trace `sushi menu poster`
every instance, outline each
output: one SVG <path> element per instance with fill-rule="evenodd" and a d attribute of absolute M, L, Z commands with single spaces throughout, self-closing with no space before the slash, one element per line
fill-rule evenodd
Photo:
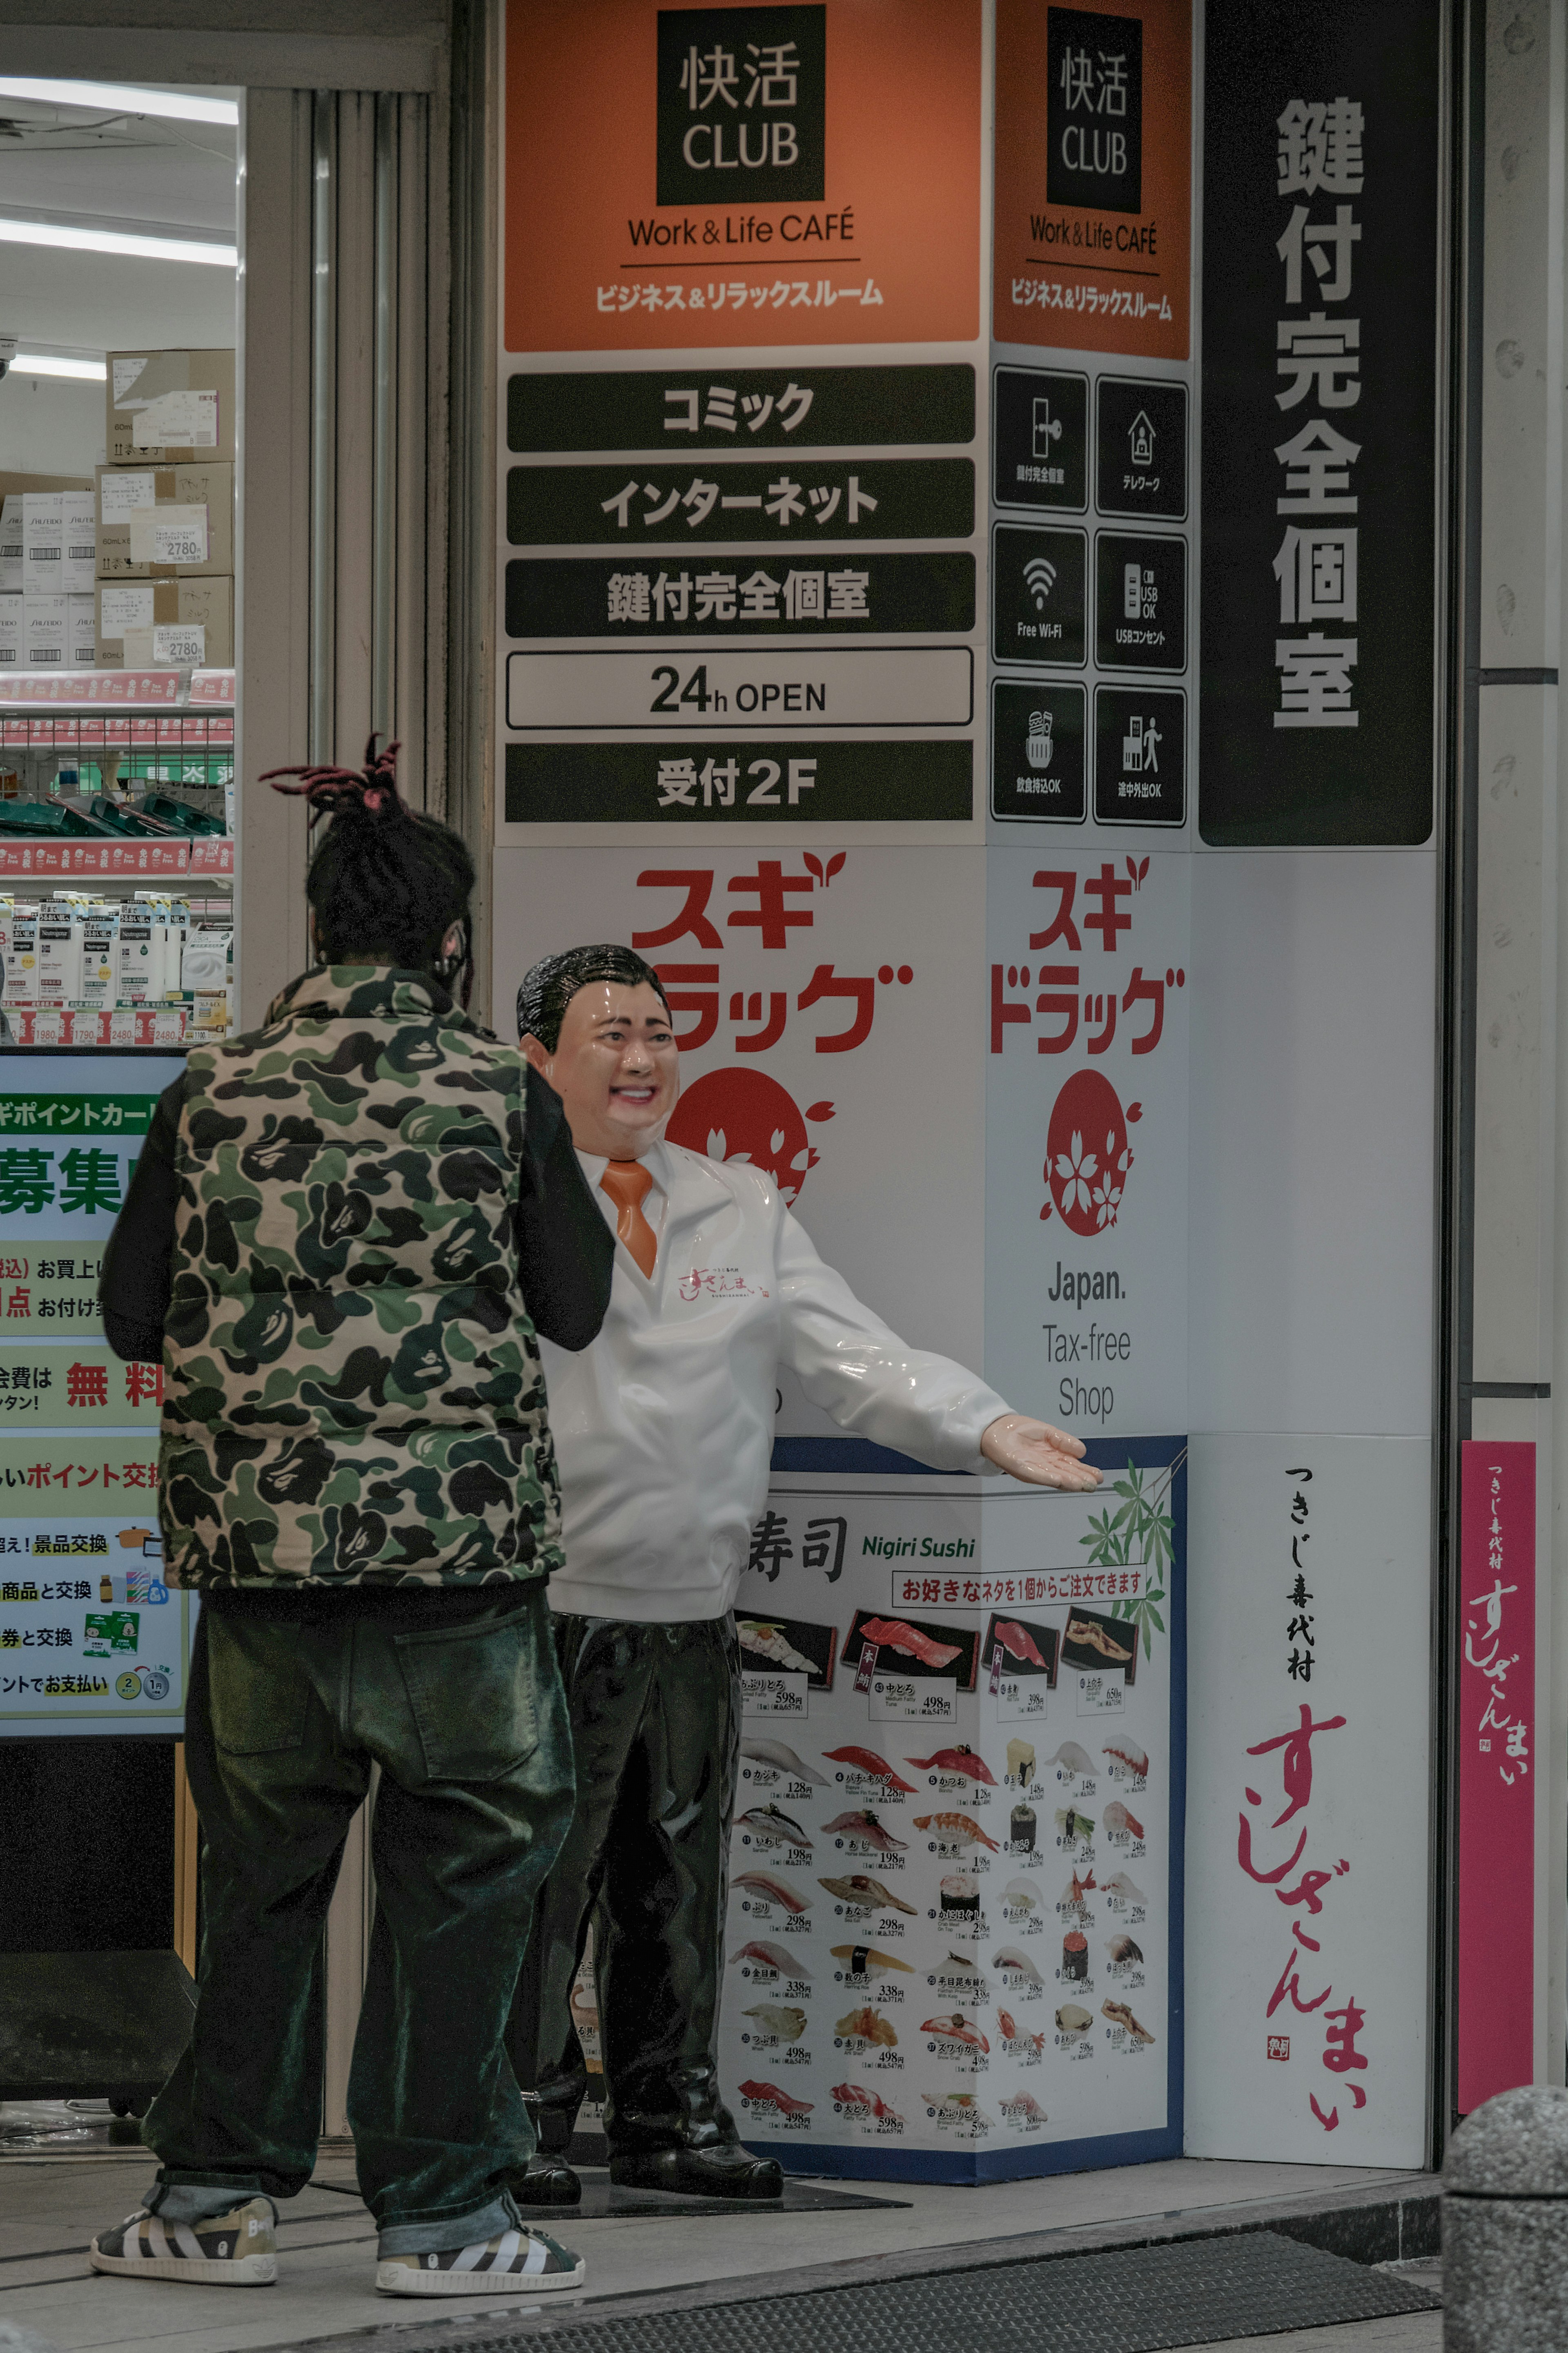
<path fill-rule="evenodd" d="M 746 2141 L 800 2170 L 891 2179 L 991 2179 L 1179 2153 L 1181 2074 L 1170 1953 L 1179 1906 L 1181 1777 L 1172 1762 L 1172 1650 L 1181 1637 L 1184 1487 L 1178 1441 L 1160 1441 L 1158 1461 L 1111 1462 L 1097 1495 L 1067 1497 L 988 1479 L 776 1474 L 735 1609 L 746 1703 L 732 1847 L 721 2048 L 725 2094 Z"/>

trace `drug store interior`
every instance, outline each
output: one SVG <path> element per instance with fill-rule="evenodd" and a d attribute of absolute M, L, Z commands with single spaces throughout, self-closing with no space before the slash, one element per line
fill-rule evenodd
<path fill-rule="evenodd" d="M 0 933 L 7 1116 L 28 1134 L 5 1138 L 7 1288 L 0 1352 L 4 1451 L 17 1495 L 34 1463 L 33 1518 L 47 1475 L 56 1513 L 68 1512 L 65 1489 L 144 1478 L 159 1375 L 123 1367 L 106 1349 L 95 1298 L 101 1248 L 149 1111 L 189 1038 L 224 1034 L 233 1017 L 237 93 L 17 79 L 0 85 L 0 226 L 6 251 L 0 393 Z M 189 1859 L 192 1838 L 177 1744 L 157 1727 L 77 1720 L 84 1692 L 128 1714 L 177 1697 L 187 1629 L 174 1626 L 149 1673 L 113 1657 L 136 1613 L 161 1593 L 153 1496 L 124 1494 L 125 1525 L 49 1529 L 7 1521 L 5 1554 L 8 1777 L 18 1804 L 13 1941 L 104 1969 L 94 1941 L 122 1956 L 154 2012 L 194 1956 Z M 119 1863 L 89 1826 L 130 1806 L 142 1831 Z"/>
<path fill-rule="evenodd" d="M 96 1301 L 102 1250 L 153 1107 L 190 1045 L 258 1018 L 279 986 L 306 965 L 304 812 L 263 788 L 252 829 L 236 778 L 363 744 L 372 729 L 402 739 L 401 784 L 416 806 L 442 802 L 431 743 L 447 741 L 441 612 L 449 534 L 426 523 L 447 476 L 428 462 L 427 392 L 447 380 L 446 313 L 429 330 L 428 205 L 434 45 L 400 37 L 392 10 L 387 40 L 214 32 L 194 79 L 185 35 L 107 27 L 8 28 L 0 88 L 0 954 L 4 963 L 0 1162 L 0 1725 L 7 1794 L 6 1899 L 0 1910 L 0 2154 L 135 2140 L 135 2116 L 187 2032 L 197 1943 L 196 1832 L 180 1742 L 192 1603 L 163 1584 L 153 1472 L 162 1374 L 111 1356 Z M 368 1918 L 367 1871 L 357 1838 L 342 1877 L 324 1985 L 335 2015 L 330 2129 L 340 2130 Z M 247 664 L 266 687 L 246 712 Z"/>

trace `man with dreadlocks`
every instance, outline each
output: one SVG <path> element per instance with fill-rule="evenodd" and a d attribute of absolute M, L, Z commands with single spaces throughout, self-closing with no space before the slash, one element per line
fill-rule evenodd
<path fill-rule="evenodd" d="M 763 1170 L 675 1147 L 663 1135 L 679 1091 L 679 1055 L 658 973 L 625 947 L 596 944 L 543 959 L 523 979 L 517 1009 L 523 1051 L 563 1101 L 579 1158 L 617 1240 L 611 1302 L 598 1337 L 574 1357 L 547 1353 L 552 1413 L 562 1463 L 567 1563 L 550 1592 L 575 1742 L 578 1797 L 571 1831 L 541 1896 L 508 2039 L 520 2082 L 536 2098 L 539 2148 L 517 2190 L 527 2202 L 573 2205 L 581 2192 L 565 2154 L 588 2079 L 569 1996 L 594 1918 L 612 2182 L 618 2185 L 748 2200 L 780 2196 L 781 2168 L 745 2150 L 719 2094 L 716 2052 L 729 1841 L 742 1722 L 732 1604 L 768 1479 L 778 1366 L 788 1364 L 812 1399 L 854 1432 L 949 1472 L 995 1466 L 1027 1482 L 1082 1491 L 1100 1483 L 1079 1440 L 1009 1410 L 1004 1399 L 960 1365 L 901 1341 L 820 1258 Z"/>
<path fill-rule="evenodd" d="M 561 1559 L 558 1484 L 535 1332 L 567 1352 L 594 1341 L 607 1303 L 614 1245 L 584 1181 L 556 1095 L 467 1014 L 471 860 L 457 835 L 406 808 L 374 738 L 364 771 L 281 771 L 331 822 L 306 881 L 320 965 L 281 991 L 258 1030 L 190 1053 L 184 1077 L 162 1096 L 107 1255 L 101 1303 L 117 1353 L 165 1366 L 159 1494 L 168 1582 L 202 1595 L 186 1713 L 185 1759 L 201 1822 L 203 1931 L 192 2041 L 142 2125 L 160 2168 L 138 2211 L 91 2243 L 94 2269 L 127 2277 L 258 2285 L 276 2276 L 274 2200 L 297 2194 L 314 2172 L 321 2101 L 321 1937 L 348 1829 L 380 1767 L 371 1840 L 377 1902 L 347 2099 L 361 2191 L 379 2227 L 377 2288 L 398 2295 L 496 2295 L 580 2285 L 583 2263 L 522 2222 L 508 2185 L 527 2165 L 532 2133 L 502 2041 L 530 1915 L 573 1809 L 571 1746 L 544 1588 Z"/>

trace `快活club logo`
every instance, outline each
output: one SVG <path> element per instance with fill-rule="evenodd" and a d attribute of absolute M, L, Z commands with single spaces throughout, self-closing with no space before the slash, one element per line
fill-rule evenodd
<path fill-rule="evenodd" d="M 658 17 L 657 201 L 659 206 L 820 201 L 825 195 L 826 6 L 805 5 L 660 10 Z"/>
<path fill-rule="evenodd" d="M 1047 26 L 1047 198 L 1053 205 L 1134 213 L 1142 209 L 1142 23 L 1140 17 L 1102 15 L 1077 9 L 1050 7 Z"/>
<path fill-rule="evenodd" d="M 759 1071 L 733 1067 L 710 1071 L 681 1094 L 666 1131 L 669 1142 L 719 1161 L 745 1161 L 771 1177 L 786 1206 L 794 1206 L 806 1174 L 821 1158 L 808 1139 L 805 1123 L 831 1120 L 835 1106 L 829 1102 L 814 1103 L 803 1114 L 787 1091 L 773 1078 Z"/>
<path fill-rule="evenodd" d="M 1047 1220 L 1055 1210 L 1072 1232 L 1088 1237 L 1117 1225 L 1128 1176 L 1132 1163 L 1127 1128 L 1142 1117 L 1142 1105 L 1134 1102 L 1124 1112 L 1115 1090 L 1100 1072 L 1084 1069 L 1073 1074 L 1059 1090 L 1050 1116 L 1044 1174 L 1047 1195 L 1038 1215 Z"/>

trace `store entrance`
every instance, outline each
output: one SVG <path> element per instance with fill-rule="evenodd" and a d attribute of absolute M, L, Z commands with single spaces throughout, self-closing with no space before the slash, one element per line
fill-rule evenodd
<path fill-rule="evenodd" d="M 0 2143 L 45 2144 L 111 2130 L 106 2108 L 137 2110 L 186 2030 L 195 1956 L 195 1833 L 179 1740 L 195 1611 L 163 1582 L 155 1487 L 161 1367 L 124 1365 L 109 1351 L 96 1302 L 100 1257 L 155 1101 L 192 1042 L 226 1033 L 234 1000 L 238 91 L 37 81 L 0 81 L 0 233 L 7 250 L 0 349 L 0 1720 L 16 1829 L 0 1949 L 7 2026 L 0 2042 Z"/>

